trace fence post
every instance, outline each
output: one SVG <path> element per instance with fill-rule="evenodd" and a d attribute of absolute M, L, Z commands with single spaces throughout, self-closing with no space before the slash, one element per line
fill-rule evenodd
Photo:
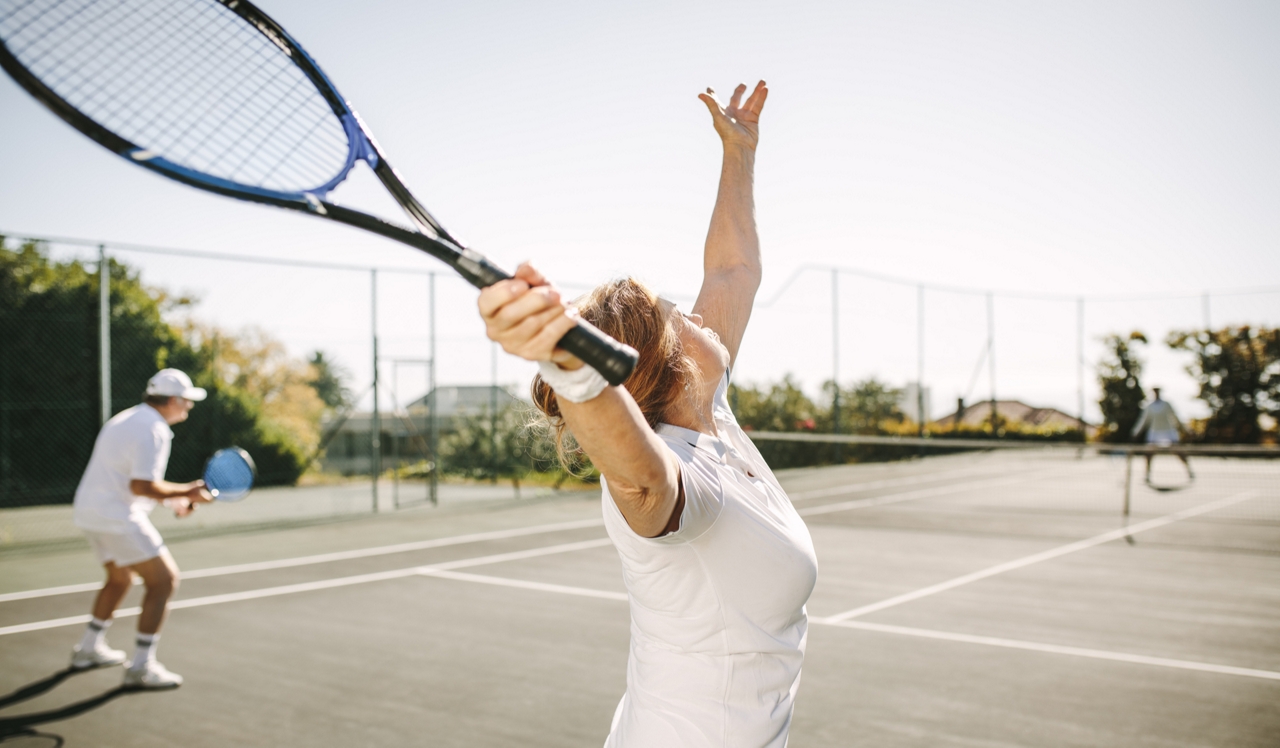
<path fill-rule="evenodd" d="M 496 430 L 497 426 L 497 381 L 498 347 L 497 343 L 491 341 L 491 378 L 489 411 L 490 423 L 490 456 L 491 482 L 496 484 L 498 480 L 497 471 L 498 463 Z"/>
<path fill-rule="evenodd" d="M 1087 428 L 1085 420 L 1085 397 L 1084 393 L 1085 371 L 1084 338 L 1085 301 L 1084 297 L 1078 297 L 1077 302 L 1077 372 L 1078 418 L 1080 423 L 1081 443 L 1087 442 Z"/>
<path fill-rule="evenodd" d="M 924 360 L 925 306 L 925 287 L 921 283 L 917 288 L 918 301 L 917 360 L 917 404 L 918 437 L 924 439 L 926 431 L 926 415 L 924 405 L 924 386 L 923 382 Z"/>
<path fill-rule="evenodd" d="M 429 275 L 429 356 L 428 433 L 430 458 L 432 462 L 429 478 L 429 497 L 432 505 L 438 505 L 438 476 L 442 466 L 438 453 L 439 434 L 437 412 L 436 347 L 436 319 L 435 288 L 436 274 L 432 271 Z"/>
<path fill-rule="evenodd" d="M 375 514 L 379 511 L 378 500 L 378 481 L 381 469 L 380 421 L 379 414 L 379 381 L 377 319 L 377 268 L 371 270 L 371 318 L 373 385 L 372 389 L 373 401 L 370 424 L 371 432 L 370 444 L 371 452 L 372 496 L 372 510 Z"/>
<path fill-rule="evenodd" d="M 994 350 L 994 299 L 993 292 L 988 291 L 986 295 L 987 305 L 988 331 L 988 366 L 989 370 L 992 435 L 998 437 L 998 427 L 999 421 L 996 394 L 996 376 Z"/>
<path fill-rule="evenodd" d="M 109 261 L 107 257 L 104 244 L 99 244 L 98 266 L 100 291 L 99 296 L 100 396 L 101 400 L 100 421 L 103 425 L 112 417 L 112 393 L 110 337 L 110 280 Z"/>
<path fill-rule="evenodd" d="M 832 405 L 833 433 L 837 434 L 841 433 L 840 416 L 839 360 L 838 287 L 839 269 L 832 267 L 832 318 L 833 372 L 833 400 Z M 843 462 L 843 452 L 842 445 L 838 442 L 834 445 L 835 455 L 836 464 Z"/>

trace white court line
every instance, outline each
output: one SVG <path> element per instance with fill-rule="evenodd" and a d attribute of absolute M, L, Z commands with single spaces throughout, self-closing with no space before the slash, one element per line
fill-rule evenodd
<path fill-rule="evenodd" d="M 183 571 L 182 579 L 195 579 L 271 570 L 374 557 L 479 542 L 603 526 L 603 519 L 591 519 L 519 528 L 485 532 L 391 545 L 312 555 L 307 556 Z M 95 591 L 101 588 L 103 582 L 100 581 L 0 594 L 0 603 L 44 597 Z M 888 487 L 888 480 L 858 484 L 853 484 L 817 491 L 801 492 L 791 496 L 792 500 L 803 500 L 879 487 Z M 847 508 L 858 508 L 860 502 L 848 502 L 828 511 L 837 511 Z M 969 486 L 980 487 L 981 484 L 953 484 L 949 488 L 957 489 Z M 880 499 L 893 499 L 895 495 Z M 141 581 L 134 579 L 135 586 Z M 958 473 L 947 473 L 952 476 Z"/>
<path fill-rule="evenodd" d="M 940 480 L 952 480 L 958 477 L 991 472 L 999 470 L 1000 466 L 988 465 L 987 466 L 938 472 L 905 478 L 897 478 L 846 484 L 838 486 L 804 491 L 788 492 L 788 497 L 793 501 L 803 501 L 883 488 L 890 488 Z M 1042 468 L 1024 468 L 1021 472 L 1036 472 Z"/>
<path fill-rule="evenodd" d="M 169 610 L 176 610 L 344 587 L 431 573 L 435 570 L 450 570 L 531 558 L 611 545 L 609 538 L 591 540 L 440 563 L 345 577 L 174 601 L 169 606 Z M 54 628 L 88 622 L 89 615 L 64 618 L 0 627 L 0 636 Z M 131 608 L 116 612 L 116 618 L 137 615 L 141 608 Z"/>
<path fill-rule="evenodd" d="M 602 526 L 603 519 L 592 519 L 478 533 L 391 545 L 260 562 L 208 568 L 182 572 L 182 579 L 206 578 L 234 574 L 286 568 L 364 558 L 486 541 Z M 102 587 L 102 581 L 1 594 L 0 603 L 18 600 L 98 590 Z"/>
<path fill-rule="evenodd" d="M 822 625 L 972 644 L 991 646 L 1128 663 L 1273 680 L 1280 680 L 1280 672 L 1118 652 L 974 635 L 855 621 L 832 622 L 811 617 L 810 622 Z M 627 594 L 572 586 L 549 584 L 497 577 L 460 573 L 423 571 L 424 575 L 477 583 L 620 601 L 627 601 Z"/>
<path fill-rule="evenodd" d="M 437 577 L 454 580 L 564 594 L 622 601 L 628 601 L 628 594 L 593 589 L 489 576 L 429 569 L 425 569 L 418 572 L 424 576 Z"/>
<path fill-rule="evenodd" d="M 962 491 L 982 489 L 1011 485 L 1026 481 L 1026 476 L 1017 478 L 1004 478 L 964 483 L 953 483 L 949 485 L 842 502 L 796 510 L 802 516 L 811 516 L 902 502 L 922 498 L 958 493 Z"/>
<path fill-rule="evenodd" d="M 1129 663 L 1150 665 L 1197 671 L 1276 680 L 1280 680 L 1280 672 L 1230 666 L 1085 648 L 1047 644 L 1018 640 L 964 634 L 856 621 L 837 621 L 810 619 L 815 623 L 832 626 L 966 643 L 1000 647 Z"/>
<path fill-rule="evenodd" d="M 1143 522 L 1129 527 L 1114 530 L 1086 539 L 984 569 L 908 593 L 830 616 L 810 619 L 817 622 L 833 624 L 913 601 L 1003 573 L 1062 556 L 1163 526 L 1253 498 L 1253 492 L 1247 491 L 1236 495 Z"/>

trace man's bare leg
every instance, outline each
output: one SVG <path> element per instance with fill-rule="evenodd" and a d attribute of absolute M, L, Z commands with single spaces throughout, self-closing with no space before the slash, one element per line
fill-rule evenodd
<path fill-rule="evenodd" d="M 110 648 L 105 641 L 106 630 L 110 627 L 116 609 L 132 584 L 132 574 L 128 569 L 119 567 L 112 562 L 108 562 L 103 565 L 106 573 L 106 581 L 95 598 L 92 609 L 92 617 L 79 644 L 73 649 L 71 668 L 77 670 L 122 664 L 126 658 L 124 652 Z"/>
<path fill-rule="evenodd" d="M 162 548 L 159 556 L 129 567 L 142 578 L 146 590 L 138 623 L 137 648 L 125 674 L 124 685 L 128 687 L 145 688 L 173 688 L 181 685 L 183 679 L 165 668 L 156 661 L 155 652 L 160 637 L 159 632 L 167 614 L 167 605 L 177 588 L 179 581 L 179 570 L 167 549 Z"/>
<path fill-rule="evenodd" d="M 129 569 L 116 566 L 114 562 L 107 562 L 104 566 L 107 578 L 103 588 L 98 592 L 93 605 L 92 614 L 96 619 L 107 621 L 112 619 L 115 611 L 132 585 L 132 573 Z"/>
<path fill-rule="evenodd" d="M 177 590 L 179 583 L 179 570 L 167 549 L 161 549 L 160 555 L 129 567 L 131 571 L 138 574 L 142 579 L 146 591 L 142 603 L 137 629 L 140 634 L 153 635 L 158 633 L 166 617 L 168 601 Z"/>

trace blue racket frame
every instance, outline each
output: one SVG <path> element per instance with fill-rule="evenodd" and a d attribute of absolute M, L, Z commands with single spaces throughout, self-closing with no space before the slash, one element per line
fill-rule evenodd
<path fill-rule="evenodd" d="M 219 450 L 212 455 L 206 463 L 203 478 L 206 485 L 215 500 L 227 502 L 241 501 L 248 496 L 256 482 L 257 474 L 256 465 L 250 455 L 241 448 L 233 446 Z"/>
<path fill-rule="evenodd" d="M 130 162 L 177 181 L 224 196 L 291 209 L 354 226 L 417 248 L 444 262 L 479 289 L 512 276 L 451 235 L 409 191 L 355 111 L 305 50 L 277 23 L 248 0 L 212 0 L 239 16 L 284 52 L 313 83 L 342 123 L 349 145 L 345 165 L 328 182 L 301 192 L 276 191 L 207 175 L 175 163 L 112 132 L 78 110 L 28 70 L 0 40 L 0 66 L 41 103 L 79 131 Z M 365 162 L 408 215 L 417 231 L 325 200 L 328 193 L 345 180 L 358 160 Z M 622 383 L 630 376 L 638 357 L 635 350 L 615 340 L 582 320 L 557 343 L 598 371 L 614 386 Z"/>

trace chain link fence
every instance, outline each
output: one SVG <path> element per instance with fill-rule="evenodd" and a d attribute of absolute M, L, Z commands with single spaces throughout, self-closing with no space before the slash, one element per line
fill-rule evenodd
<path fill-rule="evenodd" d="M 0 548 L 78 538 L 69 518 L 69 505 L 104 417 L 139 403 L 147 379 L 163 365 L 209 374 L 197 382 L 211 397 L 193 410 L 189 421 L 177 427 L 168 478 L 178 481 L 195 480 L 211 451 L 234 443 L 248 449 L 258 462 L 261 488 L 252 500 L 227 511 L 208 511 L 164 531 L 178 533 L 292 521 L 312 521 L 412 506 L 536 495 L 564 484 L 563 473 L 531 474 L 550 465 L 546 453 L 505 435 L 527 417 L 501 412 L 523 397 L 532 369 L 496 354 L 474 318 L 474 290 L 450 274 L 415 268 L 359 266 L 60 239 L 8 237 L 0 284 Z M 838 268 L 802 267 L 756 306 L 752 333 L 734 372 L 735 383 L 768 381 L 778 365 L 810 372 L 827 370 L 841 382 L 869 376 L 917 385 L 900 409 L 936 419 L 950 391 L 975 401 L 996 397 L 997 351 L 1002 379 L 998 392 L 1063 401 L 1066 414 L 1078 417 L 1095 398 L 1093 368 L 1085 349 L 1102 335 L 1162 323 L 1193 328 L 1213 315 L 1276 323 L 1280 288 L 1162 297 L 1065 297 L 941 287 Z M 263 425 L 262 403 L 222 381 L 232 375 L 212 368 L 217 340 L 196 345 L 182 328 L 206 309 L 184 305 L 184 287 L 202 286 L 206 304 L 285 335 L 292 346 L 315 350 L 335 348 L 348 369 L 349 400 L 316 422 L 312 441 L 302 443 Z M 831 326 L 831 350 L 814 349 L 802 336 L 778 335 L 777 330 Z M 998 337 L 1010 317 L 1038 320 L 1037 336 L 1008 339 Z M 430 398 L 432 392 L 473 403 L 453 410 Z M 147 255 L 148 278 L 146 286 L 129 258 Z M 509 385 L 496 390 L 500 363 Z M 469 479 L 439 484 L 442 473 Z M 437 364 L 459 365 L 467 365 L 442 374 Z M 472 384 L 437 386 L 438 379 Z M 490 363 L 488 382 L 477 376 Z"/>

